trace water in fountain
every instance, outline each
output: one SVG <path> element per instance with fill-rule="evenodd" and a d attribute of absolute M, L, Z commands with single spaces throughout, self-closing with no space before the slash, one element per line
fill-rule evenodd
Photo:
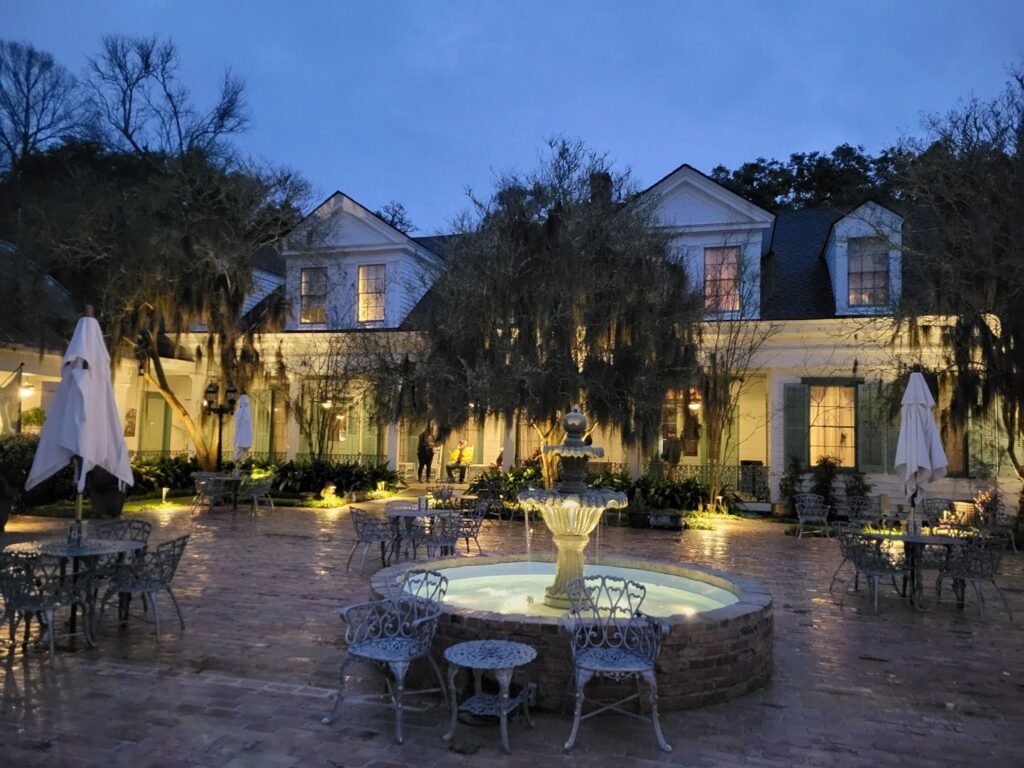
<path fill-rule="evenodd" d="M 553 490 L 528 490 L 519 494 L 518 499 L 525 508 L 527 535 L 529 539 L 529 509 L 537 510 L 550 531 L 557 551 L 555 580 L 545 591 L 544 603 L 554 608 L 564 609 L 570 607 L 565 588 L 567 582 L 583 575 L 584 554 L 590 535 L 598 524 L 605 509 L 626 507 L 628 502 L 624 493 L 592 488 L 584 483 L 588 462 L 592 457 L 603 458 L 603 449 L 587 445 L 583 439 L 587 425 L 586 418 L 577 409 L 566 414 L 562 422 L 567 436 L 561 445 L 544 447 L 545 454 L 560 458 L 561 480 Z"/>

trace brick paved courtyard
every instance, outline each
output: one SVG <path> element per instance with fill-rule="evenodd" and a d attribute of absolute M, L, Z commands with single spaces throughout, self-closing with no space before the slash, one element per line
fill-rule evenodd
<path fill-rule="evenodd" d="M 184 634 L 177 628 L 169 601 L 163 606 L 162 640 L 157 646 L 150 625 L 135 621 L 123 632 L 108 620 L 95 650 L 62 651 L 51 669 L 42 651 L 14 654 L 3 668 L 3 697 L 0 712 L 0 766 L 95 766 L 326 767 L 616 765 L 1024 766 L 1024 638 L 991 595 L 986 623 L 980 622 L 972 601 L 962 614 L 949 602 L 915 613 L 892 591 L 883 595 L 878 616 L 856 595 L 839 607 L 826 588 L 839 559 L 834 541 L 784 537 L 782 525 L 722 519 L 712 531 L 667 532 L 609 528 L 601 535 L 603 552 L 700 563 L 763 581 L 775 598 L 775 675 L 770 687 L 725 705 L 665 714 L 663 722 L 674 753 L 660 753 L 647 724 L 613 716 L 584 722 L 576 748 L 568 757 L 559 752 L 571 721 L 560 712 L 539 712 L 533 731 L 517 721 L 510 726 L 511 758 L 499 752 L 497 727 L 460 727 L 453 746 L 440 741 L 447 717 L 441 708 L 408 717 L 404 746 L 393 744 L 391 713 L 357 704 L 344 704 L 334 725 L 320 725 L 342 653 L 337 606 L 367 598 L 369 575 L 343 569 L 354 539 L 347 511 L 281 509 L 255 517 L 217 513 L 192 518 L 187 511 L 170 509 L 141 513 L 155 525 L 151 542 L 192 533 L 175 585 L 188 624 Z M 1007 556 L 999 579 L 1019 620 L 1024 620 L 1024 555 Z M 481 540 L 486 550 L 516 552 L 525 548 L 522 524 L 487 522 Z M 65 522 L 16 516 L 2 543 L 63 532 Z M 354 687 L 370 685 L 365 669 L 356 665 Z M 551 549 L 545 533 L 537 532 L 536 548 Z"/>

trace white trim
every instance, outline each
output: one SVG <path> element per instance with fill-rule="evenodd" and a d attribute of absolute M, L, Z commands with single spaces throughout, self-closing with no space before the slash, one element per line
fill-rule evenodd
<path fill-rule="evenodd" d="M 688 183 L 728 207 L 738 211 L 754 222 L 769 225 L 775 221 L 775 215 L 757 206 L 715 182 L 688 165 L 684 164 L 643 193 L 644 196 L 653 195 L 664 197 L 683 184 Z"/>

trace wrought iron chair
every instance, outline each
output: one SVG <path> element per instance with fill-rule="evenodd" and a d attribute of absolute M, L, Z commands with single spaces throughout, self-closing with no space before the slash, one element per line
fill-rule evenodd
<path fill-rule="evenodd" d="M 639 611 L 646 592 L 645 587 L 638 583 L 611 576 L 595 576 L 574 579 L 568 582 L 566 589 L 572 606 L 563 619 L 563 625 L 569 630 L 574 671 L 575 699 L 574 722 L 564 749 L 569 750 L 574 745 L 581 721 L 604 712 L 612 711 L 652 722 L 658 743 L 662 750 L 670 753 L 671 747 L 664 738 L 659 720 L 655 664 L 659 653 L 663 627 Z M 632 678 L 636 680 L 636 692 L 612 702 L 591 700 L 598 708 L 583 715 L 586 684 L 596 677 L 607 678 L 617 682 Z M 650 715 L 643 715 L 640 691 L 641 677 L 649 686 Z M 636 701 L 638 712 L 632 712 L 623 708 L 629 701 Z"/>
<path fill-rule="evenodd" d="M 988 583 L 992 585 L 1001 599 L 1011 621 L 1013 617 L 1008 601 L 996 582 L 995 577 L 1006 549 L 1006 538 L 1002 536 L 972 536 L 964 538 L 963 544 L 949 548 L 946 563 L 940 568 L 936 583 L 936 594 L 940 600 L 943 579 L 951 579 L 958 602 L 962 605 L 967 585 L 973 586 L 977 596 L 980 616 L 984 620 L 984 598 L 981 588 L 981 583 Z"/>
<path fill-rule="evenodd" d="M 165 591 L 170 596 L 178 617 L 181 629 L 185 629 L 183 615 L 171 585 L 189 539 L 187 535 L 162 543 L 154 550 L 144 552 L 134 561 L 116 563 L 108 568 L 109 583 L 100 602 L 94 631 L 98 632 L 108 602 L 115 597 L 128 596 L 138 594 L 142 596 L 147 610 L 151 610 L 157 642 L 160 638 L 160 624 L 157 599 L 159 593 Z M 128 615 L 122 615 L 122 622 L 126 621 Z"/>
<path fill-rule="evenodd" d="M 421 542 L 425 545 L 428 558 L 450 556 L 455 554 L 458 541 L 462 537 L 463 531 L 462 517 L 455 513 L 437 515 L 427 522 Z"/>
<path fill-rule="evenodd" d="M 351 516 L 356 536 L 356 542 L 353 546 L 346 564 L 346 571 L 350 568 L 351 562 L 357 548 L 362 544 L 363 550 L 360 572 L 364 571 L 367 551 L 371 545 L 380 545 L 382 564 L 386 563 L 388 559 L 388 551 L 395 537 L 394 531 L 389 521 L 373 515 L 361 509 L 351 507 Z"/>
<path fill-rule="evenodd" d="M 488 503 L 484 501 L 478 501 L 473 510 L 463 514 L 460 520 L 460 528 L 458 538 L 465 540 L 467 553 L 470 553 L 470 540 L 476 543 L 478 550 L 478 554 L 483 554 L 482 549 L 478 538 L 482 527 L 483 521 L 488 509 Z"/>
<path fill-rule="evenodd" d="M 386 597 L 392 599 L 404 597 L 413 597 L 439 603 L 443 600 L 446 594 L 448 585 L 448 578 L 438 571 L 418 569 L 412 569 L 405 572 L 400 579 L 385 583 Z"/>
<path fill-rule="evenodd" d="M 108 540 L 148 542 L 152 529 L 152 524 L 143 519 L 120 519 L 91 522 L 89 526 L 89 534 L 96 538 Z"/>
<path fill-rule="evenodd" d="M 816 524 L 820 525 L 824 531 L 826 537 L 829 537 L 828 516 L 828 509 L 822 496 L 810 493 L 799 493 L 794 495 L 794 503 L 798 519 L 798 525 L 797 538 L 802 538 L 805 525 Z"/>
<path fill-rule="evenodd" d="M 898 555 L 883 547 L 883 541 L 867 537 L 857 531 L 848 531 L 843 534 L 845 554 L 853 564 L 855 570 L 854 585 L 856 590 L 859 576 L 863 575 L 867 580 L 869 588 L 869 596 L 872 601 L 873 611 L 877 614 L 879 585 L 883 576 L 891 579 L 894 589 L 900 591 L 896 583 L 896 576 L 904 576 L 906 571 L 902 555 Z"/>
<path fill-rule="evenodd" d="M 0 593 L 3 597 L 4 607 L 0 621 L 7 620 L 11 650 L 16 646 L 17 627 L 20 620 L 24 620 L 25 626 L 22 649 L 26 651 L 30 637 L 32 617 L 36 616 L 48 635 L 49 661 L 52 666 L 55 653 L 55 612 L 60 607 L 81 607 L 84 617 L 83 628 L 86 641 L 90 647 L 95 647 L 95 636 L 92 631 L 93 591 L 93 570 L 83 570 L 71 575 L 62 575 L 60 559 L 44 556 L 27 556 L 5 553 L 0 556 Z"/>
<path fill-rule="evenodd" d="M 870 497 L 864 496 L 849 496 L 846 501 L 848 520 L 850 524 L 859 527 L 876 524 L 880 518 L 880 512 L 876 510 L 874 502 Z"/>
<path fill-rule="evenodd" d="M 261 502 L 269 504 L 270 509 L 274 510 L 274 504 L 271 492 L 275 478 L 272 474 L 254 478 L 252 475 L 244 475 L 240 478 L 238 492 L 238 500 L 246 499 L 250 501 L 250 513 L 255 515 Z"/>
<path fill-rule="evenodd" d="M 1007 511 L 1001 497 L 996 494 L 985 494 L 976 504 L 978 526 L 981 531 L 987 535 L 1000 537 L 1008 539 L 1013 551 L 1017 553 L 1015 534 L 1016 515 Z"/>
<path fill-rule="evenodd" d="M 397 588 L 398 595 L 380 600 L 343 607 L 340 614 L 346 625 L 346 641 L 348 651 L 340 666 L 338 692 L 331 710 L 321 721 L 326 725 L 331 723 L 338 707 L 344 698 L 345 670 L 354 661 L 368 662 L 384 674 L 388 690 L 382 695 L 363 695 L 349 698 L 374 705 L 391 707 L 395 714 L 395 738 L 400 745 L 403 741 L 403 711 L 424 711 L 427 706 L 410 706 L 405 699 L 409 696 L 440 692 L 446 704 L 447 694 L 440 668 L 429 652 L 435 634 L 440 613 L 440 601 L 447 590 L 447 578 L 437 572 L 411 571 L 402 586 Z M 426 658 L 439 682 L 437 688 L 405 690 L 405 677 L 411 662 Z"/>
<path fill-rule="evenodd" d="M 831 593 L 843 567 L 848 562 L 852 564 L 853 560 L 852 534 L 860 532 L 860 525 L 851 520 L 848 524 L 837 524 L 835 528 L 836 537 L 842 559 L 835 571 L 829 585 L 829 592 Z M 854 567 L 853 583 L 855 592 L 859 587 L 859 574 Z"/>

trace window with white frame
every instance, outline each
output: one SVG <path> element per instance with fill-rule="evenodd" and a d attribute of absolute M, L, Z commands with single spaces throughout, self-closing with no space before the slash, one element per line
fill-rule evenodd
<path fill-rule="evenodd" d="M 709 312 L 734 312 L 740 310 L 740 247 L 712 247 L 704 249 L 704 294 L 705 310 Z"/>
<path fill-rule="evenodd" d="M 358 268 L 358 287 L 357 318 L 358 322 L 381 322 L 385 320 L 385 304 L 386 284 L 385 280 L 386 268 L 385 265 L 363 265 Z"/>
<path fill-rule="evenodd" d="M 877 237 L 862 237 L 848 240 L 848 306 L 857 307 L 883 306 L 889 304 L 889 250 L 884 239 Z"/>
<path fill-rule="evenodd" d="M 809 431 L 808 437 L 810 461 L 813 466 L 822 456 L 838 459 L 840 467 L 856 467 L 856 386 L 810 386 L 809 391 L 810 398 Z"/>
<path fill-rule="evenodd" d="M 326 322 L 327 286 L 327 268 L 302 268 L 300 275 L 300 324 L 322 324 Z"/>

